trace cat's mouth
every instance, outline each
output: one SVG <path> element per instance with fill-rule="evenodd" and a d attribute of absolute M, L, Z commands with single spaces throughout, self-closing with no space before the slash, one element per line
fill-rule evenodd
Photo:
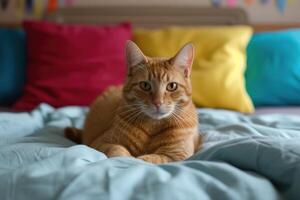
<path fill-rule="evenodd" d="M 152 109 L 152 111 L 148 111 L 144 112 L 144 113 L 153 119 L 159 120 L 167 117 L 172 113 L 172 110 L 167 111 L 157 110 L 153 111 Z"/>

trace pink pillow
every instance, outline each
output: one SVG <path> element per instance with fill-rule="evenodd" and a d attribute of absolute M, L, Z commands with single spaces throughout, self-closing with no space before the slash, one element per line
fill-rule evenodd
<path fill-rule="evenodd" d="M 23 26 L 27 35 L 27 82 L 23 91 L 23 95 L 14 105 L 14 110 L 31 110 L 39 104 L 43 102 L 47 103 L 55 107 L 59 107 L 69 105 L 89 105 L 93 99 L 109 86 L 121 84 L 125 76 L 125 56 L 124 47 L 127 40 L 131 39 L 132 34 L 131 25 L 127 23 L 123 23 L 115 26 L 97 26 L 75 25 L 64 25 L 45 22 L 25 21 Z"/>

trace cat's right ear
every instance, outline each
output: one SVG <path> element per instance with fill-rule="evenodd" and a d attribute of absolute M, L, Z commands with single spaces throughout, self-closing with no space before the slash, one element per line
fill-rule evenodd
<path fill-rule="evenodd" d="M 147 58 L 146 57 L 135 43 L 130 40 L 129 39 L 126 43 L 126 56 L 127 68 L 130 69 L 130 68 L 135 66 L 141 63 L 146 62 L 147 62 Z"/>

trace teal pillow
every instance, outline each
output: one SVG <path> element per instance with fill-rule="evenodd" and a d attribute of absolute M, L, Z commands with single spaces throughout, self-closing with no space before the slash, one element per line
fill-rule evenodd
<path fill-rule="evenodd" d="M 25 34 L 22 30 L 10 29 L 0 29 L 0 105 L 10 105 L 21 95 L 21 91 L 24 84 L 25 78 Z"/>
<path fill-rule="evenodd" d="M 247 90 L 253 101 L 255 106 L 267 106 L 300 105 L 300 29 L 291 29 L 288 30 L 273 32 L 258 33 L 253 36 L 247 48 L 247 66 L 245 74 Z"/>

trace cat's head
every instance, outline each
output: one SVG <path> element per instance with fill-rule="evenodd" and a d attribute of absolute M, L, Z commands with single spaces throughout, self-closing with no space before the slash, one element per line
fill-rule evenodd
<path fill-rule="evenodd" d="M 164 58 L 152 58 L 145 56 L 135 43 L 128 41 L 126 45 L 127 75 L 126 81 L 124 85 L 123 95 L 128 104 L 137 109 L 142 113 L 154 119 L 160 119 L 168 117 L 182 111 L 183 107 L 190 103 L 192 90 L 190 80 L 190 76 L 194 55 L 194 49 L 193 45 L 189 43 L 182 47 L 174 57 L 168 59 Z"/>

